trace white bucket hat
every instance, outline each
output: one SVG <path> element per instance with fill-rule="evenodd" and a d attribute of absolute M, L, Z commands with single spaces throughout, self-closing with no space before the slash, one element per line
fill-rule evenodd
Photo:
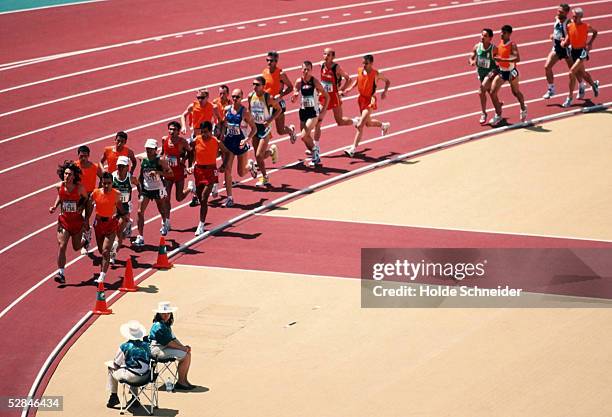
<path fill-rule="evenodd" d="M 153 312 L 158 313 L 173 313 L 177 311 L 178 307 L 171 306 L 171 302 L 167 301 L 163 301 L 158 303 L 158 305 L 157 309 L 153 309 Z"/>
<path fill-rule="evenodd" d="M 128 166 L 129 164 L 129 160 L 127 156 L 119 156 L 117 160 L 117 161 L 116 165 L 123 165 Z"/>
<path fill-rule="evenodd" d="M 153 138 L 150 138 L 146 140 L 145 144 L 145 148 L 156 148 L 158 147 L 157 140 Z"/>
<path fill-rule="evenodd" d="M 130 320 L 130 321 L 120 326 L 120 332 L 126 339 L 131 340 L 141 340 L 147 334 L 146 329 L 141 323 L 136 320 Z"/>

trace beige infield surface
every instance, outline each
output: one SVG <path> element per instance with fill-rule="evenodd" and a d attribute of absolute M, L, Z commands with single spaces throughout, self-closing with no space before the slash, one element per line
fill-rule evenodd
<path fill-rule="evenodd" d="M 254 417 L 407 417 L 575 416 L 600 417 L 612 415 L 612 353 L 612 309 L 360 309 L 360 280 L 354 279 L 200 267 L 179 266 L 170 271 L 154 273 L 142 286 L 148 290 L 124 296 L 113 305 L 114 315 L 99 318 L 71 347 L 55 372 L 44 395 L 64 395 L 64 416 L 114 416 L 120 411 L 105 408 L 107 398 L 104 362 L 112 358 L 122 340 L 118 326 L 133 318 L 150 327 L 155 305 L 166 299 L 180 306 L 173 329 L 179 338 L 194 349 L 190 381 L 202 387 L 194 392 L 161 393 L 158 415 Z M 421 157 L 416 164 L 399 164 L 340 184 L 289 204 L 280 215 L 475 230 L 484 230 L 612 240 L 612 163 L 611 113 L 607 112 L 557 121 L 536 129 L 513 132 Z"/>

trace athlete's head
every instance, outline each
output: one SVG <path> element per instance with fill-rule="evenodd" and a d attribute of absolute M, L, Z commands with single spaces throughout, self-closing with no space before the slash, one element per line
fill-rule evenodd
<path fill-rule="evenodd" d="M 226 85 L 221 85 L 219 88 L 219 96 L 227 98 L 227 97 L 229 94 L 229 87 Z"/>
<path fill-rule="evenodd" d="M 196 94 L 196 99 L 201 103 L 205 103 L 207 100 L 209 96 L 209 93 L 207 89 L 205 88 L 201 88 L 203 89 L 199 89 Z"/>
<path fill-rule="evenodd" d="M 565 20 L 567 17 L 568 12 L 569 14 L 570 8 L 569 4 L 565 3 L 561 3 L 563 4 L 560 4 L 557 10 L 557 17 L 561 20 Z"/>
<path fill-rule="evenodd" d="M 205 121 L 200 124 L 201 133 L 203 137 L 208 137 L 211 135 L 212 129 L 212 123 L 209 121 Z"/>
<path fill-rule="evenodd" d="M 127 133 L 123 131 L 119 131 L 116 135 L 115 141 L 117 150 L 120 151 L 126 143 L 128 138 L 128 137 Z"/>
<path fill-rule="evenodd" d="M 331 62 L 334 60 L 335 56 L 335 52 L 331 47 L 330 49 L 329 47 L 324 49 L 323 54 L 325 62 Z"/>
<path fill-rule="evenodd" d="M 117 161 L 117 170 L 119 173 L 121 177 L 123 177 L 127 174 L 129 163 L 129 158 L 125 156 L 120 156 Z"/>
<path fill-rule="evenodd" d="M 156 157 L 158 144 L 157 146 L 157 140 L 153 138 L 150 138 L 146 140 L 145 145 L 145 150 L 147 154 L 147 159 L 152 159 Z"/>
<path fill-rule="evenodd" d="M 305 60 L 302 65 L 302 69 L 303 77 L 305 77 L 309 75 L 312 69 L 313 65 L 311 61 L 307 60 Z"/>
<path fill-rule="evenodd" d="M 487 43 L 491 42 L 492 39 L 494 34 L 493 35 L 493 30 L 489 28 L 483 28 L 481 34 L 481 40 L 483 43 Z"/>
<path fill-rule="evenodd" d="M 583 18 L 584 14 L 583 9 L 579 7 L 572 9 L 572 11 L 574 20 L 580 21 Z"/>
<path fill-rule="evenodd" d="M 253 90 L 257 93 L 255 94 L 261 95 L 263 92 L 263 87 L 265 86 L 266 82 L 265 78 L 262 76 L 257 76 L 253 81 Z"/>
<path fill-rule="evenodd" d="M 232 92 L 231 97 L 234 103 L 240 103 L 240 102 L 242 99 L 243 95 L 243 91 L 240 89 L 234 89 Z"/>
<path fill-rule="evenodd" d="M 167 124 L 168 131 L 171 136 L 177 136 L 180 131 L 181 127 L 180 123 L 176 121 L 172 121 Z"/>
<path fill-rule="evenodd" d="M 363 56 L 363 61 L 362 63 L 364 67 L 366 70 L 368 69 L 372 66 L 374 59 L 373 55 L 369 54 Z"/>
<path fill-rule="evenodd" d="M 269 51 L 267 54 L 266 60 L 269 67 L 275 67 L 279 59 L 279 53 L 276 51 Z"/>
<path fill-rule="evenodd" d="M 104 172 L 101 178 L 102 185 L 105 192 L 109 192 L 112 187 L 112 174 L 107 172 Z"/>
<path fill-rule="evenodd" d="M 59 165 L 57 171 L 58 177 L 63 181 L 67 183 L 72 182 L 75 184 L 79 184 L 81 177 L 81 171 L 79 167 L 71 160 L 65 160 L 63 164 Z"/>
<path fill-rule="evenodd" d="M 90 154 L 90 150 L 88 146 L 84 145 L 78 147 L 77 153 L 79 160 L 79 161 L 84 162 L 88 161 Z"/>
<path fill-rule="evenodd" d="M 509 25 L 503 25 L 501 28 L 501 36 L 502 40 L 506 41 L 510 39 L 510 36 L 513 30 L 511 26 Z"/>

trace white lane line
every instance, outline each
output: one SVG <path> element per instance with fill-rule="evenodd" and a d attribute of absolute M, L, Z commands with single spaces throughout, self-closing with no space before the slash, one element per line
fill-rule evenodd
<path fill-rule="evenodd" d="M 246 26 L 238 26 L 237 29 L 240 30 L 246 29 Z"/>
<path fill-rule="evenodd" d="M 340 26 L 350 25 L 360 23 L 364 23 L 377 20 L 390 19 L 409 15 L 463 7 L 470 7 L 474 4 L 465 4 L 467 5 L 450 6 L 411 12 L 404 12 L 382 16 L 371 17 L 327 24 L 278 32 L 221 42 L 219 43 L 179 50 L 121 62 L 60 75 L 48 78 L 1 89 L 0 93 L 12 91 L 19 89 L 33 86 L 48 82 L 72 77 L 127 65 L 159 59 L 193 52 L 249 42 L 283 36 Z M 448 22 L 435 25 L 428 25 L 420 28 L 437 27 L 444 25 L 448 25 Z M 507 0 L 487 0 L 485 4 L 502 2 Z M 521 14 L 520 12 L 502 14 L 499 16 L 509 16 L 513 14 Z M 533 9 L 528 11 L 548 10 L 551 8 L 542 8 L 540 9 Z M 456 22 L 470 22 L 475 18 L 462 20 Z M 596 0 L 599 2 L 610 2 L 610 0 Z M 408 30 L 415 30 L 414 27 Z M 478 19 L 483 19 L 479 15 Z"/>
<path fill-rule="evenodd" d="M 36 195 L 45 191 L 53 189 L 56 185 L 57 184 L 53 184 L 49 186 L 47 186 L 20 197 L 6 203 L 0 206 L 0 209 L 3 209 L 19 202 L 28 198 Z"/>
<path fill-rule="evenodd" d="M 367 10 L 367 11 L 362 12 L 365 14 L 372 14 L 372 11 L 371 10 Z"/>
<path fill-rule="evenodd" d="M 309 18 L 303 18 L 299 19 L 300 21 L 304 22 L 309 20 Z"/>
<path fill-rule="evenodd" d="M 216 32 L 224 32 L 225 29 L 224 29 L 220 28 L 222 29 L 217 29 Z"/>
<path fill-rule="evenodd" d="M 413 5 L 410 6 L 407 6 L 407 9 L 414 9 L 417 7 Z"/>
<path fill-rule="evenodd" d="M 321 15 L 321 19 L 327 19 L 331 16 L 327 15 L 323 15 L 322 17 Z"/>
<path fill-rule="evenodd" d="M 387 110 L 374 113 L 373 116 L 377 116 L 405 110 L 412 108 L 417 108 L 440 102 L 449 100 L 474 94 L 473 90 L 469 91 L 432 99 L 416 103 L 391 108 Z M 474 75 L 472 71 L 462 73 L 444 76 L 426 80 L 421 80 L 401 85 L 393 86 L 388 90 L 392 91 L 423 84 L 429 84 L 439 80 L 450 79 L 460 76 Z M 480 114 L 480 110 L 466 115 L 456 116 L 442 121 L 438 121 L 406 129 L 400 132 L 408 132 L 434 126 L 443 122 L 461 119 L 468 116 Z M 0 250 L 0 254 L 4 253 L 18 244 L 40 233 L 56 224 L 52 223 L 22 238 L 8 246 Z M 540 77 L 521 81 L 521 85 L 542 81 L 546 77 Z M 604 69 L 612 68 L 612 64 L 603 66 L 588 69 L 592 72 L 598 71 Z M 323 131 L 337 126 L 334 122 L 322 127 Z M 345 148 L 346 146 L 334 150 L 320 154 L 323 156 L 328 155 Z M 527 100 L 526 103 L 531 103 L 545 100 L 542 98 L 535 98 L 537 99 Z M 287 138 L 282 138 L 270 143 L 279 143 L 287 140 Z M 531 63 L 544 61 L 547 58 L 540 58 L 542 59 L 532 60 Z M 606 88 L 612 85 L 612 84 L 600 85 L 600 89 Z M 519 104 L 514 102 L 514 104 L 506 105 L 505 108 L 513 107 Z M 395 133 L 386 135 L 385 137 L 390 137 L 400 133 L 395 131 Z M 268 170 L 271 173 L 284 168 Z M 346 100 L 356 98 L 356 96 L 350 96 Z M 503 88 L 508 88 L 509 84 L 504 84 Z M 187 203 L 176 208 L 187 206 Z M 612 47 L 607 48 L 612 50 Z M 367 141 L 362 142 L 367 144 Z"/>
<path fill-rule="evenodd" d="M 181 38 L 184 36 L 182 35 L 176 35 L 175 38 Z"/>
<path fill-rule="evenodd" d="M 196 32 L 195 34 L 196 36 L 200 36 L 203 35 L 203 32 Z"/>
<path fill-rule="evenodd" d="M 267 23 L 261 23 L 256 26 L 260 27 L 263 27 L 267 25 Z"/>
<path fill-rule="evenodd" d="M 388 12 L 394 11 L 394 8 L 386 8 L 385 11 Z"/>
<path fill-rule="evenodd" d="M 341 15 L 346 17 L 348 16 L 351 16 L 351 13 L 343 13 L 343 15 Z"/>
<path fill-rule="evenodd" d="M 377 0 L 369 2 L 350 4 L 346 5 L 314 10 L 309 10 L 282 15 L 272 16 L 245 21 L 231 23 L 209 27 L 194 29 L 186 31 L 154 36 L 146 38 L 98 47 L 79 50 L 26 59 L 17 61 L 0 64 L 0 67 L 5 67 L 14 66 L 10 68 L 0 68 L 0 71 L 10 69 L 17 68 L 21 66 L 39 63 L 57 59 L 121 47 L 152 40 L 155 38 L 166 38 L 181 34 L 185 35 L 200 32 L 211 31 L 220 28 L 225 28 L 232 27 L 237 25 L 254 23 L 289 17 L 311 14 L 329 11 L 333 11 L 371 5 L 387 3 L 397 1 L 395 0 Z"/>
<path fill-rule="evenodd" d="M 1 12 L 0 11 L 0 15 L 28 12 L 46 9 L 53 8 L 72 6 L 77 5 L 81 5 L 89 3 L 96 3 L 108 1 L 109 0 L 84 0 L 82 1 L 74 2 L 63 4 L 59 4 L 43 6 L 29 8 L 16 10 L 12 10 Z"/>

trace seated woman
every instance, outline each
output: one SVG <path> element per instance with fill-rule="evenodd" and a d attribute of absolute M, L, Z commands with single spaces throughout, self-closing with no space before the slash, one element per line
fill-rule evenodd
<path fill-rule="evenodd" d="M 154 358 L 159 359 L 170 357 L 174 357 L 179 361 L 178 368 L 178 379 L 174 389 L 189 390 L 196 387 L 188 382 L 187 375 L 189 370 L 191 359 L 191 347 L 187 345 L 183 345 L 174 335 L 171 328 L 174 321 L 173 313 L 177 311 L 178 307 L 172 307 L 170 302 L 158 302 L 158 308 L 153 310 L 155 314 L 149 336 L 149 340 L 151 344 L 151 353 Z"/>
<path fill-rule="evenodd" d="M 118 381 L 123 380 L 132 383 L 140 383 L 146 381 L 150 376 L 150 363 L 151 353 L 149 343 L 142 341 L 146 333 L 146 328 L 136 320 L 132 320 L 120 326 L 120 332 L 128 341 L 120 345 L 113 362 L 109 363 L 108 372 L 108 386 L 112 392 L 107 403 L 107 407 L 112 408 L 120 403 L 117 393 L 118 385 Z"/>

